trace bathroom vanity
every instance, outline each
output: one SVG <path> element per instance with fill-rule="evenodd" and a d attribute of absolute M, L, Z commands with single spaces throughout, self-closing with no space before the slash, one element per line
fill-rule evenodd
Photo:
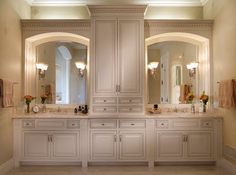
<path fill-rule="evenodd" d="M 147 164 L 151 167 L 154 163 L 179 162 L 189 162 L 212 163 L 221 157 L 222 135 L 222 118 L 212 114 L 170 113 L 164 114 L 148 115 L 101 116 L 66 114 L 42 114 L 20 115 L 14 117 L 14 155 L 15 165 L 26 164 L 80 164 L 85 167 L 91 164 L 114 164 L 137 163 Z"/>

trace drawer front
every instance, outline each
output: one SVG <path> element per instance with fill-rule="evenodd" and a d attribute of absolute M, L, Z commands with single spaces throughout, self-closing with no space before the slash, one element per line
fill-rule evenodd
<path fill-rule="evenodd" d="M 70 129 L 79 129 L 80 127 L 80 121 L 78 120 L 67 120 L 67 128 Z"/>
<path fill-rule="evenodd" d="M 115 97 L 94 97 L 93 99 L 93 103 L 96 104 L 117 104 L 117 98 Z"/>
<path fill-rule="evenodd" d="M 66 127 L 66 120 L 64 120 L 60 119 L 60 120 L 47 119 L 43 120 L 45 119 L 39 120 L 41 119 L 37 120 L 36 121 L 36 125 L 35 123 L 36 127 L 34 128 L 41 129 L 46 129 L 50 130 L 57 129 L 65 129 Z"/>
<path fill-rule="evenodd" d="M 93 112 L 98 113 L 116 113 L 117 111 L 117 107 L 115 106 L 93 106 Z"/>
<path fill-rule="evenodd" d="M 35 128 L 35 120 L 23 120 L 22 123 L 22 128 L 29 129 Z"/>
<path fill-rule="evenodd" d="M 91 120 L 90 123 L 90 128 L 116 128 L 117 126 L 117 121 L 115 120 L 110 120 L 100 119 L 98 120 Z"/>
<path fill-rule="evenodd" d="M 119 123 L 119 127 L 122 128 L 127 128 L 125 129 L 130 128 L 145 128 L 146 126 L 146 121 L 144 120 L 120 120 Z"/>
<path fill-rule="evenodd" d="M 169 127 L 169 121 L 167 120 L 157 120 L 156 123 L 156 128 L 159 129 L 168 129 Z"/>
<path fill-rule="evenodd" d="M 210 119 L 205 119 L 201 120 L 201 128 L 209 128 L 209 129 L 213 128 L 213 121 Z"/>
<path fill-rule="evenodd" d="M 173 129 L 199 129 L 200 127 L 200 120 L 198 119 L 177 119 L 179 120 L 175 120 L 171 121 L 174 123 L 172 123 Z"/>
<path fill-rule="evenodd" d="M 119 112 L 122 113 L 138 113 L 143 112 L 143 107 L 141 106 L 120 106 L 119 108 Z"/>
<path fill-rule="evenodd" d="M 142 97 L 120 97 L 119 100 L 119 104 L 142 104 L 143 100 L 142 101 Z"/>

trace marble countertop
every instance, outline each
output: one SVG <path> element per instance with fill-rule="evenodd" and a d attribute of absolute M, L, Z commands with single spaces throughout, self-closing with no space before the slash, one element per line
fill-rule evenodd
<path fill-rule="evenodd" d="M 35 113 L 25 114 L 15 114 L 12 119 L 52 119 L 56 118 L 61 119 L 99 119 L 99 118 L 104 119 L 108 118 L 111 119 L 149 119 L 168 118 L 216 118 L 221 118 L 222 116 L 216 113 L 192 113 L 184 112 L 186 113 L 178 112 L 169 112 L 158 114 L 149 114 L 149 113 L 141 115 L 139 114 L 110 114 L 112 115 L 107 114 L 95 115 L 88 114 L 84 114 L 78 113 L 80 114 L 69 113 L 65 113 L 60 112 L 56 113 L 41 113 L 33 114 Z"/>

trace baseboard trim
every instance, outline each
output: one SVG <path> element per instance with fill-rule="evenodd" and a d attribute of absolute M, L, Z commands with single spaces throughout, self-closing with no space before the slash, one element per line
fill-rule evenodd
<path fill-rule="evenodd" d="M 5 174 L 9 171 L 14 168 L 14 161 L 15 160 L 11 159 L 1 165 L 0 166 L 0 175 L 4 175 Z"/>
<path fill-rule="evenodd" d="M 223 169 L 227 172 L 233 175 L 235 174 L 236 170 L 236 165 L 225 159 L 222 159 L 217 161 L 217 166 L 218 166 Z"/>

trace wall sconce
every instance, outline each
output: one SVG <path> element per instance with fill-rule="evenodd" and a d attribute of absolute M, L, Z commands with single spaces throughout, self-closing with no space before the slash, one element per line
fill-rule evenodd
<path fill-rule="evenodd" d="M 48 66 L 47 64 L 43 63 L 36 63 L 36 67 L 39 71 L 39 79 L 44 78 L 45 78 L 45 71 L 47 70 Z"/>
<path fill-rule="evenodd" d="M 151 73 L 151 75 L 154 75 L 158 66 L 159 62 L 150 62 L 148 65 L 148 69 L 150 69 Z"/>
<path fill-rule="evenodd" d="M 82 62 L 76 62 L 75 64 L 76 66 L 79 70 L 79 74 L 82 78 L 84 75 L 84 71 L 86 67 L 86 66 L 87 65 Z"/>
<path fill-rule="evenodd" d="M 196 73 L 196 68 L 198 67 L 198 63 L 196 62 L 191 62 L 191 63 L 186 65 L 186 66 L 189 71 L 189 75 L 190 77 L 194 77 Z"/>

